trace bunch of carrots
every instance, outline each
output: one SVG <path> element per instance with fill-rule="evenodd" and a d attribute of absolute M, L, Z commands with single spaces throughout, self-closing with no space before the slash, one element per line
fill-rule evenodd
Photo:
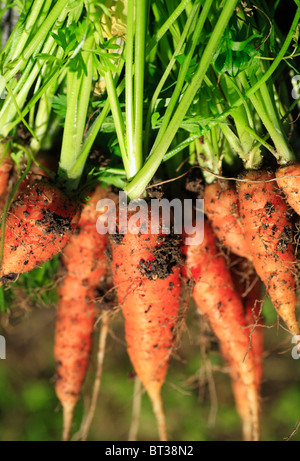
<path fill-rule="evenodd" d="M 271 78 L 283 61 L 293 39 L 300 16 L 299 4 L 285 41 L 276 29 L 281 49 L 270 65 L 260 57 L 257 44 L 262 19 L 257 10 L 265 9 L 270 16 L 264 1 L 259 1 L 257 7 L 249 8 L 236 0 L 222 2 L 185 0 L 167 3 L 159 1 L 119 0 L 122 12 L 110 2 L 32 1 L 24 9 L 0 56 L 0 93 L 5 90 L 7 98 L 0 108 L 0 199 L 1 213 L 0 281 L 2 290 L 29 272 L 59 255 L 63 271 L 59 283 L 54 338 L 56 377 L 55 389 L 63 410 L 63 440 L 70 440 L 74 410 L 82 394 L 94 344 L 95 331 L 100 323 L 97 371 L 90 409 L 77 436 L 85 441 L 92 422 L 100 386 L 110 316 L 118 306 L 122 312 L 128 354 L 136 375 L 151 400 L 161 442 L 169 439 L 161 391 L 186 318 L 185 299 L 192 300 L 200 315 L 205 317 L 218 341 L 220 352 L 229 369 L 236 406 L 242 422 L 243 440 L 260 441 L 261 394 L 264 349 L 262 305 L 265 291 L 292 338 L 300 336 L 297 314 L 297 257 L 293 217 L 299 214 L 300 164 L 290 147 L 279 95 Z M 158 208 L 151 207 L 150 190 L 160 173 L 168 181 L 187 163 L 183 176 L 201 167 L 201 185 L 191 199 L 204 199 L 201 241 L 192 244 L 186 228 L 177 233 L 174 217 L 170 214 L 167 227 Z M 92 149 L 100 136 L 111 135 L 108 166 L 93 158 Z M 152 96 L 146 87 L 148 63 L 160 75 Z M 113 308 L 99 307 L 100 290 L 113 293 Z M 195 226 L 197 211 L 195 207 L 185 210 L 184 190 L 178 200 Z M 157 19 L 151 36 L 148 29 L 149 17 Z M 20 122 L 27 131 L 29 140 L 19 134 Z M 122 189 L 128 201 L 124 204 L 117 195 Z M 106 226 L 107 233 L 99 233 L 99 222 Z M 54 143 L 54 133 L 60 140 L 60 150 Z M 247 58 L 253 58 L 252 67 L 244 65 Z M 126 207 L 125 217 L 118 212 Z"/>

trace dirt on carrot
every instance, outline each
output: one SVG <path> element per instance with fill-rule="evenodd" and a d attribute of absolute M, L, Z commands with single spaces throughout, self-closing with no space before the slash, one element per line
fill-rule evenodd
<path fill-rule="evenodd" d="M 300 215 L 300 164 L 294 164 L 278 168 L 276 172 L 277 183 L 284 193 L 287 201 L 291 207 L 295 210 L 298 215 Z"/>
<path fill-rule="evenodd" d="M 262 171 L 253 171 L 247 173 L 243 178 L 249 181 L 239 182 L 239 188 L 240 212 L 246 238 L 253 257 L 253 263 L 257 273 L 266 286 L 269 295 L 276 310 L 287 326 L 292 335 L 298 335 L 300 331 L 296 315 L 296 308 L 297 302 L 295 272 L 296 263 L 295 250 L 293 243 L 293 229 L 292 224 L 289 220 L 289 208 L 274 180 L 275 176 L 272 172 Z"/>
<path fill-rule="evenodd" d="M 198 308 L 207 318 L 221 346 L 222 351 L 233 371 L 233 380 L 239 379 L 243 388 L 245 398 L 244 403 L 251 418 L 246 436 L 248 440 L 259 440 L 259 418 L 260 410 L 259 397 L 255 379 L 255 364 L 253 352 L 249 346 L 249 334 L 245 317 L 243 304 L 240 296 L 236 290 L 228 267 L 225 259 L 218 249 L 215 236 L 209 221 L 204 221 L 204 239 L 202 244 L 186 246 L 185 251 L 187 258 L 184 272 L 185 276 L 194 282 L 193 297 Z"/>
<path fill-rule="evenodd" d="M 129 226 L 127 233 L 123 234 L 118 233 L 111 238 L 112 258 L 112 272 L 114 284 L 118 297 L 118 301 L 125 319 L 125 334 L 128 353 L 136 373 L 145 387 L 152 402 L 155 414 L 158 420 L 160 436 L 162 440 L 167 438 L 165 423 L 162 413 L 162 404 L 160 394 L 167 372 L 175 340 L 176 327 L 179 317 L 181 285 L 180 268 L 183 261 L 180 249 L 182 239 L 173 235 L 164 235 L 160 226 L 159 234 L 151 234 L 150 227 L 146 228 L 144 233 L 139 232 L 134 235 Z M 155 219 L 149 210 L 148 221 L 151 224 L 151 219 Z M 128 213 L 128 224 L 132 215 Z"/>
<path fill-rule="evenodd" d="M 217 182 L 206 186 L 204 190 L 204 205 L 205 213 L 210 221 L 215 234 L 218 238 L 221 244 L 228 248 L 232 252 L 240 256 L 251 260 L 252 258 L 248 245 L 245 239 L 239 213 L 239 204 L 238 197 L 235 186 L 227 181 L 219 181 Z"/>
<path fill-rule="evenodd" d="M 95 303 L 98 286 L 103 285 L 108 272 L 108 259 L 105 252 L 108 244 L 108 236 L 99 234 L 96 227 L 96 222 L 102 212 L 96 210 L 97 202 L 108 195 L 113 199 L 113 195 L 99 184 L 91 195 L 89 201 L 83 208 L 77 231 L 71 238 L 62 255 L 62 260 L 66 270 L 66 274 L 59 288 L 59 300 L 55 327 L 54 352 L 57 365 L 56 370 L 57 377 L 55 389 L 63 408 L 64 423 L 63 440 L 68 440 L 70 434 L 74 409 L 80 397 L 89 362 L 92 345 L 93 332 L 97 314 Z"/>
<path fill-rule="evenodd" d="M 37 180 L 19 194 L 11 206 L 4 224 L 5 228 L 1 269 L 0 270 L 0 279 L 2 283 L 14 280 L 20 273 L 27 272 L 49 260 L 63 249 L 68 242 L 79 221 L 80 211 L 77 201 L 71 199 L 50 182 Z"/>

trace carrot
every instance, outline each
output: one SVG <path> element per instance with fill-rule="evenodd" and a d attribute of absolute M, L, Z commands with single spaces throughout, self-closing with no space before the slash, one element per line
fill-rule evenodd
<path fill-rule="evenodd" d="M 0 282 L 13 281 L 20 273 L 27 272 L 47 261 L 64 248 L 77 224 L 79 217 L 79 209 L 76 202 L 66 196 L 63 192 L 50 182 L 42 181 L 34 181 L 28 188 L 20 193 L 12 204 L 5 222 L 2 260 L 0 271 Z"/>
<path fill-rule="evenodd" d="M 50 174 L 57 171 L 58 163 L 57 159 L 52 155 L 48 153 L 43 152 L 36 154 L 35 159 L 39 164 L 32 162 L 28 173 L 21 183 L 19 187 L 18 192 L 19 193 L 26 190 L 34 181 L 39 180 L 46 180 L 50 179 Z"/>
<path fill-rule="evenodd" d="M 288 218 L 288 205 L 279 193 L 276 182 L 272 181 L 275 177 L 274 173 L 253 171 L 247 173 L 244 179 L 249 181 L 241 182 L 239 186 L 239 196 L 242 221 L 246 238 L 253 257 L 253 263 L 257 273 L 266 286 L 269 295 L 276 310 L 287 326 L 292 335 L 299 335 L 300 331 L 295 312 L 297 303 L 295 278 L 293 270 L 295 263 L 295 254 L 292 239 L 292 226 Z"/>
<path fill-rule="evenodd" d="M 32 163 L 30 173 L 30 184 L 35 180 L 41 180 L 50 177 L 50 172 L 56 172 L 58 165 L 58 161 L 56 157 L 49 153 L 45 152 L 40 152 L 35 156 L 35 160 L 39 163 Z"/>
<path fill-rule="evenodd" d="M 0 209 L 4 208 L 4 206 L 9 194 L 9 180 L 13 166 L 13 161 L 10 155 L 8 148 L 2 153 L 2 155 L 0 159 Z"/>
<path fill-rule="evenodd" d="M 276 172 L 277 184 L 282 189 L 285 194 L 286 200 L 296 213 L 300 215 L 300 200 L 299 196 L 300 184 L 300 164 L 294 164 L 278 168 Z"/>
<path fill-rule="evenodd" d="M 237 195 L 236 188 L 224 181 L 219 181 L 217 182 L 206 186 L 204 192 L 204 205 L 205 213 L 210 221 L 214 231 L 220 242 L 222 244 L 229 248 L 233 253 L 251 260 L 252 258 L 251 254 L 245 239 L 243 229 L 240 221 L 238 196 Z"/>
<path fill-rule="evenodd" d="M 123 235 L 119 232 L 111 236 L 112 260 L 112 275 L 118 298 L 125 320 L 125 334 L 128 353 L 136 373 L 146 389 L 152 403 L 154 412 L 158 422 L 160 440 L 167 440 L 166 427 L 163 413 L 161 397 L 161 388 L 165 380 L 175 338 L 174 335 L 179 313 L 181 285 L 180 274 L 180 266 L 181 262 L 178 241 L 162 233 L 161 223 L 158 234 L 150 234 L 150 220 L 154 218 L 149 210 L 148 219 L 148 225 L 144 234 L 140 232 L 134 235 L 127 226 L 128 232 Z M 128 212 L 128 223 L 133 213 Z"/>
<path fill-rule="evenodd" d="M 218 251 L 215 235 L 209 222 L 204 221 L 204 242 L 199 245 L 185 246 L 186 260 L 185 274 L 194 281 L 193 296 L 196 305 L 207 318 L 223 350 L 230 365 L 234 368 L 236 375 L 240 379 L 245 391 L 245 402 L 251 415 L 251 428 L 249 436 L 249 440 L 259 440 L 259 418 L 260 408 L 258 394 L 255 379 L 255 369 L 254 358 L 252 350 L 248 351 L 249 339 L 241 298 L 235 289 L 231 275 L 224 258 Z"/>
<path fill-rule="evenodd" d="M 84 206 L 78 226 L 78 232 L 72 236 L 62 255 L 62 260 L 67 272 L 59 288 L 59 300 L 55 328 L 54 353 L 57 365 L 56 369 L 57 377 L 55 387 L 57 395 L 62 405 L 64 418 L 63 431 L 63 440 L 68 440 L 71 428 L 74 410 L 80 395 L 88 366 L 92 343 L 92 336 L 97 313 L 94 303 L 97 287 L 105 278 L 108 268 L 108 262 L 105 252 L 108 240 L 107 235 L 99 235 L 96 228 L 96 221 L 100 213 L 96 211 L 96 203 L 105 196 L 107 192 L 100 184 L 92 194 L 88 204 Z"/>
<path fill-rule="evenodd" d="M 5 192 L 11 171 L 13 167 L 13 161 L 10 155 L 10 153 L 8 149 L 6 149 L 1 156 L 0 161 L 0 196 Z"/>
<path fill-rule="evenodd" d="M 253 353 L 255 366 L 254 373 L 255 382 L 258 394 L 260 396 L 263 371 L 263 357 L 264 347 L 262 323 L 262 319 L 260 315 L 261 302 L 260 301 L 260 287 L 261 283 L 256 274 L 253 267 L 249 267 L 249 261 L 243 260 L 232 268 L 233 279 L 237 292 L 241 295 L 244 302 L 244 314 L 247 326 L 249 342 L 249 346 Z M 221 351 L 223 356 L 231 366 L 230 369 L 230 374 L 232 378 L 232 386 L 236 404 L 237 411 L 243 423 L 243 432 L 244 440 L 248 440 L 251 436 L 251 414 L 249 406 L 247 404 L 246 392 L 245 387 L 239 375 L 238 370 L 234 363 L 230 363 L 230 359 L 226 353 L 226 348 L 221 343 Z"/>

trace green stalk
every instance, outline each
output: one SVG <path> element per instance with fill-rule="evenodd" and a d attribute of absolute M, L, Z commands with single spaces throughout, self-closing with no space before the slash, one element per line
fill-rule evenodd
<path fill-rule="evenodd" d="M 175 107 L 182 93 L 183 86 L 184 86 L 186 77 L 194 52 L 195 48 L 197 45 L 202 31 L 213 0 L 206 0 L 205 5 L 201 13 L 200 17 L 196 23 L 196 27 L 193 33 L 191 41 L 186 57 L 178 75 L 175 88 L 173 92 L 166 111 L 164 115 L 163 122 L 160 128 L 154 144 L 151 151 L 150 155 L 157 147 L 163 138 L 167 129 Z M 197 16 L 194 18 L 197 19 Z"/>
<path fill-rule="evenodd" d="M 197 44 L 204 25 L 206 19 L 206 15 L 201 14 L 200 19 L 196 23 L 196 28 L 193 33 L 192 40 L 187 54 L 176 81 L 176 85 L 164 116 L 163 122 L 160 128 L 151 151 L 152 153 L 159 144 L 163 137 L 165 133 L 175 107 L 178 102 L 179 98 L 182 93 L 182 89 L 185 83 L 185 79 Z M 194 12 L 196 16 L 192 16 L 192 20 L 191 25 L 192 25 L 193 20 L 197 20 L 197 15 L 198 5 L 197 5 Z M 207 13 L 213 1 L 213 0 L 208 0 L 206 3 Z"/>
<path fill-rule="evenodd" d="M 121 152 L 123 162 L 127 177 L 130 177 L 130 165 L 128 159 L 127 147 L 125 138 L 126 132 L 125 125 L 121 108 L 118 98 L 118 96 L 112 72 L 108 68 L 103 74 L 106 86 L 106 89 L 111 110 L 116 130 L 117 137 Z M 103 36 L 100 22 L 98 20 L 99 11 L 97 10 L 96 5 L 89 0 L 87 3 L 87 10 L 90 18 L 94 25 L 96 32 L 97 39 L 96 43 L 101 43 L 99 44 L 104 45 L 104 40 Z M 107 50 L 108 56 L 109 54 Z"/>
<path fill-rule="evenodd" d="M 86 124 L 87 115 L 89 104 L 92 87 L 93 69 L 93 58 L 92 53 L 88 52 L 83 52 L 82 55 L 83 59 L 86 64 L 87 71 L 87 75 L 85 75 L 81 82 L 77 112 L 77 130 L 75 151 L 76 153 L 76 157 L 78 157 L 81 147 Z M 91 38 L 86 41 L 87 48 L 93 49 L 94 45 L 94 40 L 92 36 Z"/>
<path fill-rule="evenodd" d="M 177 154 L 196 141 L 199 137 L 198 135 L 192 135 L 183 141 L 174 148 L 167 152 L 164 157 L 162 161 L 163 162 L 165 162 L 177 155 Z"/>
<path fill-rule="evenodd" d="M 133 90 L 133 62 L 134 40 L 135 29 L 134 12 L 134 0 L 128 0 L 127 28 L 126 40 L 125 57 L 125 95 L 126 131 L 127 151 L 129 154 L 133 152 L 134 138 L 134 106 L 133 99 L 134 101 Z"/>
<path fill-rule="evenodd" d="M 138 198 L 143 192 L 157 170 L 162 160 L 178 130 L 197 92 L 200 88 L 206 73 L 223 35 L 229 21 L 239 0 L 227 0 L 225 4 L 215 27 L 202 55 L 199 66 L 179 104 L 173 117 L 169 124 L 164 137 L 143 167 L 132 181 L 127 185 L 125 189 L 130 199 Z M 208 2 L 205 2 L 202 12 L 202 14 L 208 15 L 207 6 Z"/>
<path fill-rule="evenodd" d="M 169 30 L 171 35 L 169 37 L 165 37 L 166 42 L 163 44 L 163 51 L 170 55 L 171 49 L 176 48 L 178 42 L 180 38 L 180 32 L 178 23 L 179 19 L 178 17 L 177 20 L 173 22 Z M 156 2 L 153 6 L 153 12 L 155 16 L 157 22 L 160 22 L 168 20 L 171 11 L 175 9 L 175 5 L 173 4 L 172 0 L 168 0 L 167 4 L 162 4 L 162 2 Z"/>
<path fill-rule="evenodd" d="M 190 15 L 189 15 L 180 39 L 171 59 L 170 60 L 156 88 L 151 100 L 148 111 L 147 115 L 145 131 L 145 152 L 149 151 L 150 136 L 151 124 L 151 118 L 159 96 L 170 74 L 172 69 L 176 62 L 176 56 L 183 53 L 184 49 L 184 43 L 192 23 L 197 13 L 198 5 L 195 5 Z"/>
<path fill-rule="evenodd" d="M 58 77 L 58 75 L 62 76 L 65 72 L 69 61 L 67 59 L 64 64 L 56 65 L 50 74 L 50 76 L 46 79 L 44 83 L 37 93 L 33 95 L 31 99 L 26 105 L 23 109 L 18 118 L 17 118 L 11 123 L 6 127 L 7 131 L 9 132 L 19 123 L 24 120 L 26 116 L 47 90 L 50 86 L 54 84 Z"/>
<path fill-rule="evenodd" d="M 33 121 L 29 125 L 33 126 L 38 140 L 32 138 L 30 146 L 32 150 L 36 152 L 41 149 L 42 140 L 46 134 L 49 128 L 49 121 L 51 114 L 51 97 L 53 97 L 58 87 L 59 83 L 59 79 L 58 76 L 53 84 L 43 92 L 42 96 L 39 102 L 37 110 L 35 106 L 32 107 L 29 114 L 29 119 Z M 47 64 L 44 65 L 41 71 L 41 77 L 39 80 L 39 84 L 34 89 L 34 95 L 39 91 L 40 85 L 44 81 L 49 70 Z M 56 51 L 56 55 L 58 59 L 63 58 L 64 51 L 60 48 Z M 55 51 L 55 45 L 50 53 L 53 55 Z"/>
<path fill-rule="evenodd" d="M 64 129 L 61 152 L 60 165 L 60 169 L 68 176 L 68 172 L 73 164 L 76 157 L 75 145 L 76 129 L 76 118 L 78 97 L 80 89 L 81 83 L 81 79 L 78 74 L 73 72 L 70 69 L 67 74 L 67 101 L 68 101 L 66 114 L 65 118 Z"/>
<path fill-rule="evenodd" d="M 146 48 L 146 55 L 148 55 L 152 49 L 161 39 L 174 23 L 185 9 L 191 2 L 191 0 L 182 0 L 175 10 L 174 11 L 161 27 L 156 34 L 150 41 Z"/>
<path fill-rule="evenodd" d="M 81 75 L 69 69 L 67 76 L 67 99 L 68 103 L 65 121 L 60 161 L 59 174 L 61 179 L 67 178 L 69 182 L 69 187 L 76 187 L 80 178 L 70 175 L 70 171 L 75 162 L 78 157 L 85 127 L 87 112 L 90 96 L 93 70 L 92 63 L 93 61 L 92 52 L 86 51 L 82 53 L 82 58 L 85 64 L 87 71 L 86 75 L 82 70 Z M 86 48 L 93 49 L 94 38 L 92 36 L 86 39 Z"/>
<path fill-rule="evenodd" d="M 69 173 L 71 177 L 79 177 L 81 174 L 93 144 L 100 130 L 102 125 L 108 114 L 111 109 L 109 99 L 107 99 L 102 110 L 100 114 L 94 122 L 89 130 L 85 139 L 79 156 L 71 169 Z M 123 92 L 125 84 L 124 79 L 116 89 L 117 97 Z M 117 77 L 121 73 L 123 65 L 121 65 L 117 73 Z"/>
<path fill-rule="evenodd" d="M 235 107 L 238 107 L 243 104 L 245 98 L 249 98 L 257 92 L 261 87 L 273 74 L 281 62 L 284 58 L 287 51 L 293 39 L 294 34 L 299 22 L 300 18 L 300 2 L 297 0 L 296 5 L 297 3 L 297 9 L 292 23 L 288 33 L 282 47 L 271 65 L 267 71 L 263 75 L 258 82 L 254 84 L 251 88 L 248 89 L 244 95 L 244 98 L 240 98 L 239 100 L 235 102 Z M 224 111 L 222 115 L 222 119 L 226 118 L 231 114 L 232 108 Z"/>
<path fill-rule="evenodd" d="M 245 100 L 243 105 L 235 109 L 233 109 L 231 115 L 234 120 L 237 131 L 243 150 L 243 154 L 247 154 L 251 150 L 253 146 L 253 140 L 250 134 L 244 128 L 244 126 L 249 126 L 253 128 L 253 124 L 252 115 L 249 107 L 246 100 Z M 221 82 L 222 88 L 225 92 L 227 101 L 233 106 L 236 99 L 236 94 L 239 97 L 243 97 L 243 96 L 238 86 L 233 79 L 225 75 L 225 78 Z"/>
<path fill-rule="evenodd" d="M 127 177 L 130 178 L 131 176 L 131 168 L 127 151 L 125 140 L 126 130 L 121 108 L 119 102 L 117 92 L 114 84 L 113 77 L 110 71 L 106 72 L 104 76 L 106 85 L 107 92 L 112 114 L 114 121 L 118 140 L 121 152 L 123 162 Z"/>
<path fill-rule="evenodd" d="M 260 144 L 266 145 L 265 141 L 258 144 L 254 142 L 254 139 L 260 140 L 259 136 L 251 128 L 253 125 L 251 112 L 246 100 L 243 106 L 240 106 L 232 110 L 231 115 L 234 121 L 237 134 L 237 136 L 230 127 L 230 122 L 227 120 L 225 125 L 222 121 L 220 127 L 231 148 L 236 152 L 243 161 L 246 168 L 254 168 L 261 164 Z M 211 101 L 225 99 L 229 104 L 233 106 L 237 96 L 242 98 L 242 94 L 234 79 L 226 76 L 221 80 L 221 94 L 219 94 L 215 97 L 215 92 L 218 85 L 216 80 L 210 81 L 206 75 L 205 80 L 211 92 Z M 216 116 L 218 119 L 222 112 L 222 108 L 219 102 L 213 102 L 211 111 L 213 112 L 214 108 L 218 109 L 218 115 Z"/>
<path fill-rule="evenodd" d="M 260 92 L 250 95 L 249 98 L 262 122 L 266 128 L 272 139 L 276 148 L 277 152 L 276 156 L 278 159 L 279 163 L 284 164 L 295 160 L 294 154 L 293 154 L 288 145 L 283 132 L 276 117 L 271 120 L 269 116 L 269 110 L 272 115 L 273 108 L 272 105 L 269 108 L 269 99 L 270 98 L 266 99 L 267 106 L 264 105 L 264 100 L 259 98 Z M 241 77 L 245 88 L 248 88 L 249 86 L 243 73 L 241 73 Z M 266 89 L 262 83 L 261 87 L 265 93 Z"/>
<path fill-rule="evenodd" d="M 14 90 L 16 97 L 17 107 L 22 108 L 29 92 L 39 73 L 44 64 L 44 60 L 34 62 L 31 58 L 28 62 L 24 71 Z M 16 106 L 12 104 L 9 98 L 7 98 L 0 112 L 0 131 L 3 136 L 7 136 L 14 125 L 10 124 L 17 111 Z M 43 46 L 42 52 L 48 54 L 53 48 L 55 41 L 53 37 L 49 36 Z M 64 9 L 58 19 L 53 31 L 56 32 L 58 28 L 62 25 L 67 15 L 67 9 Z"/>
<path fill-rule="evenodd" d="M 7 84 L 6 83 L 6 88 L 11 99 L 12 103 L 15 107 L 18 114 L 25 127 L 27 128 L 30 133 L 32 137 L 35 137 L 35 134 L 30 127 L 27 122 L 23 117 L 22 119 L 22 115 L 17 103 L 16 99 L 15 99 L 14 95 L 10 89 L 9 85 Z"/>
<path fill-rule="evenodd" d="M 0 60 L 4 59 L 3 60 L 2 66 L 5 67 L 7 61 L 9 61 L 11 53 L 12 53 L 16 46 L 18 46 L 18 42 L 20 37 L 21 36 L 25 26 L 25 24 L 23 24 L 23 16 L 25 8 L 25 1 L 24 3 L 24 8 L 22 13 L 19 17 L 17 22 L 12 32 L 9 36 L 3 48 L 0 53 Z M 33 2 L 34 4 L 35 0 L 27 0 L 26 4 L 26 8 L 30 9 L 34 9 Z M 4 8 L 6 9 L 9 7 L 7 6 Z M 5 12 L 1 11 L 1 14 Z M 28 4 L 31 2 L 30 6 Z"/>
<path fill-rule="evenodd" d="M 127 179 L 132 179 L 140 169 L 143 163 L 143 111 L 144 89 L 144 79 L 145 57 L 146 28 L 149 8 L 149 4 L 148 0 L 136 0 L 136 23 L 135 46 L 134 80 L 134 121 L 135 125 L 134 138 L 134 147 L 133 156 L 130 156 L 130 170 L 131 176 Z"/>
<path fill-rule="evenodd" d="M 67 4 L 70 0 L 57 0 L 51 11 L 48 15 L 42 26 L 40 28 L 23 51 L 22 55 L 15 63 L 13 67 L 5 72 L 3 76 L 4 77 L 3 81 L 0 81 L 0 95 L 4 88 L 6 82 L 13 78 L 27 63 L 30 58 L 35 55 L 39 52 L 49 32 Z"/>
<path fill-rule="evenodd" d="M 31 86 L 32 81 L 36 78 L 34 75 L 33 79 L 30 79 L 33 63 L 29 61 L 20 79 L 17 83 L 17 85 L 13 88 L 10 87 L 10 82 L 6 82 L 6 88 L 9 89 L 9 93 L 5 100 L 2 108 L 0 112 L 0 135 L 4 137 L 8 135 L 10 131 L 7 126 L 12 120 L 12 119 L 20 109 L 25 100 L 27 94 Z M 11 94 L 15 95 L 12 102 Z"/>
<path fill-rule="evenodd" d="M 48 3 L 42 0 L 35 0 L 34 4 L 30 7 L 30 12 L 25 24 L 24 29 L 20 37 L 17 45 L 14 49 L 12 54 L 10 54 L 10 61 L 13 61 L 19 57 L 23 50 L 29 37 L 32 30 L 40 14 L 41 9 L 44 7 L 44 3 Z M 49 10 L 50 5 L 48 5 Z"/>

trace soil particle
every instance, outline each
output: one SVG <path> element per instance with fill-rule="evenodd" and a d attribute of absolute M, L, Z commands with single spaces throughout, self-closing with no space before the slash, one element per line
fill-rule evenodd
<path fill-rule="evenodd" d="M 64 218 L 57 214 L 46 209 L 47 210 L 43 210 L 43 218 L 39 220 L 36 220 L 35 224 L 44 227 L 42 232 L 47 235 L 49 234 L 58 235 L 63 235 L 66 233 L 72 232 L 71 220 L 68 218 Z"/>
<path fill-rule="evenodd" d="M 125 234 L 124 234 L 114 233 L 116 234 L 111 234 L 110 236 L 112 240 L 115 244 L 120 245 L 122 242 L 124 238 Z"/>
<path fill-rule="evenodd" d="M 156 199 L 161 200 L 164 196 L 164 191 L 162 186 L 156 185 L 158 186 L 152 186 L 147 188 L 147 192 L 149 196 L 150 199 Z"/>
<path fill-rule="evenodd" d="M 277 246 L 277 250 L 282 253 L 286 253 L 284 252 L 287 251 L 289 243 L 291 242 L 292 236 L 292 232 L 289 226 L 285 226 L 284 229 L 281 234 Z"/>
<path fill-rule="evenodd" d="M 18 274 L 14 273 L 8 273 L 8 274 L 0 278 L 0 281 L 3 283 L 13 282 L 17 280 Z"/>
<path fill-rule="evenodd" d="M 173 273 L 173 268 L 177 266 L 181 266 L 184 262 L 184 257 L 180 251 L 180 247 L 182 243 L 182 239 L 181 236 L 172 234 L 167 234 L 169 235 L 161 236 L 163 239 L 162 245 L 157 245 L 154 250 L 153 255 L 154 259 L 146 261 L 141 258 L 138 268 L 142 274 L 151 280 L 155 280 L 158 278 L 163 280 Z"/>
<path fill-rule="evenodd" d="M 151 303 L 146 310 L 143 312 L 146 314 L 151 310 L 152 306 Z"/>
<path fill-rule="evenodd" d="M 274 213 L 275 209 L 274 203 L 273 205 L 271 202 L 267 202 L 264 207 L 266 212 L 267 216 L 271 217 L 272 213 Z"/>
<path fill-rule="evenodd" d="M 198 198 L 203 198 L 204 194 L 204 186 L 202 177 L 200 172 L 199 169 L 194 169 L 188 173 L 186 177 L 185 184 L 185 186 L 186 190 L 197 195 Z"/>

